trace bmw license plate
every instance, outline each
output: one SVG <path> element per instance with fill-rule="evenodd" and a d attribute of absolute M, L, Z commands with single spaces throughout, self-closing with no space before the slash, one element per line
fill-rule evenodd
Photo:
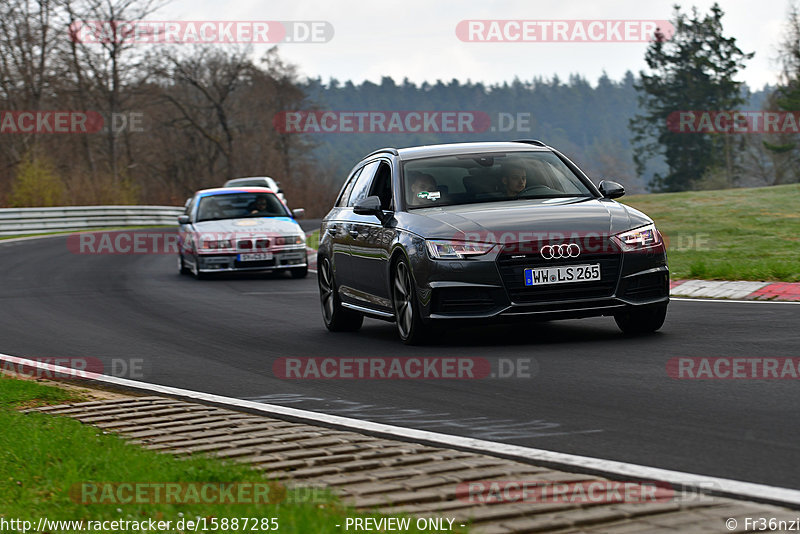
<path fill-rule="evenodd" d="M 524 281 L 526 286 L 530 286 L 593 281 L 601 280 L 600 264 L 593 264 L 591 265 L 579 265 L 557 266 L 542 268 L 530 268 L 524 270 Z"/>
<path fill-rule="evenodd" d="M 273 259 L 273 253 L 269 252 L 265 253 L 254 253 L 238 254 L 238 261 L 260 261 L 269 260 Z"/>

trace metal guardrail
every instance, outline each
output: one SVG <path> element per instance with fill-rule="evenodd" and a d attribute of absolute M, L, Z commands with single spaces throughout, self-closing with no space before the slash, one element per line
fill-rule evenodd
<path fill-rule="evenodd" d="M 86 206 L 80 207 L 18 208 L 0 208 L 0 236 L 36 234 L 54 232 L 86 230 L 92 228 L 102 228 L 132 226 L 167 225 L 177 225 L 176 217 L 184 212 L 184 207 L 162 206 Z"/>

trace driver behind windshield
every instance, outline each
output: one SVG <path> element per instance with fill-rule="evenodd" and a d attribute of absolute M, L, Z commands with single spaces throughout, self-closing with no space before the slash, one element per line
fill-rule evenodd
<path fill-rule="evenodd" d="M 268 202 L 266 196 L 258 196 L 254 202 L 250 206 L 250 214 L 262 214 L 268 212 Z"/>
<path fill-rule="evenodd" d="M 526 171 L 524 167 L 517 163 L 510 163 L 502 166 L 501 180 L 504 193 L 511 198 L 516 198 L 526 189 L 527 179 Z"/>
<path fill-rule="evenodd" d="M 407 202 L 411 205 L 416 206 L 427 204 L 426 200 L 435 200 L 439 198 L 438 196 L 427 196 L 429 195 L 420 196 L 421 193 L 432 193 L 436 194 L 438 187 L 434 177 L 429 174 L 416 171 L 409 172 L 410 191 L 410 195 Z"/>

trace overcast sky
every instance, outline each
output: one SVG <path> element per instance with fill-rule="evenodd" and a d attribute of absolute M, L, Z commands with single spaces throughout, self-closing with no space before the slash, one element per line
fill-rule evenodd
<path fill-rule="evenodd" d="M 369 2 L 348 0 L 174 0 L 150 19 L 200 20 L 328 21 L 336 31 L 333 40 L 324 44 L 283 44 L 279 46 L 281 57 L 297 65 L 301 75 L 359 82 L 367 79 L 378 82 L 386 74 L 399 81 L 406 77 L 415 82 L 457 79 L 493 83 L 558 74 L 563 80 L 573 73 L 579 73 L 594 83 L 604 70 L 615 80 L 621 79 L 627 69 L 635 73 L 644 68 L 645 43 L 474 43 L 460 41 L 454 32 L 459 21 L 476 19 L 557 20 L 633 19 L 670 20 L 676 0 L 511 0 L 505 1 L 477 0 L 448 1 L 420 0 Z M 778 43 L 783 32 L 789 0 L 724 0 L 720 2 L 725 15 L 723 22 L 726 35 L 735 37 L 741 49 L 756 54 L 739 77 L 753 88 L 775 83 L 779 69 L 775 60 Z M 705 15 L 713 1 L 697 0 L 680 4 L 686 12 L 695 4 Z"/>

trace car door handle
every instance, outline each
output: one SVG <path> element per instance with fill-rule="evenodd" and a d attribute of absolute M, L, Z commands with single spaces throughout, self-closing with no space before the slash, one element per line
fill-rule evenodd
<path fill-rule="evenodd" d="M 350 230 L 349 233 L 350 236 L 354 238 L 358 238 L 359 236 L 359 231 L 357 230 Z"/>
<path fill-rule="evenodd" d="M 338 227 L 336 226 L 329 226 L 327 229 L 327 233 L 332 236 L 336 236 L 338 232 Z"/>

